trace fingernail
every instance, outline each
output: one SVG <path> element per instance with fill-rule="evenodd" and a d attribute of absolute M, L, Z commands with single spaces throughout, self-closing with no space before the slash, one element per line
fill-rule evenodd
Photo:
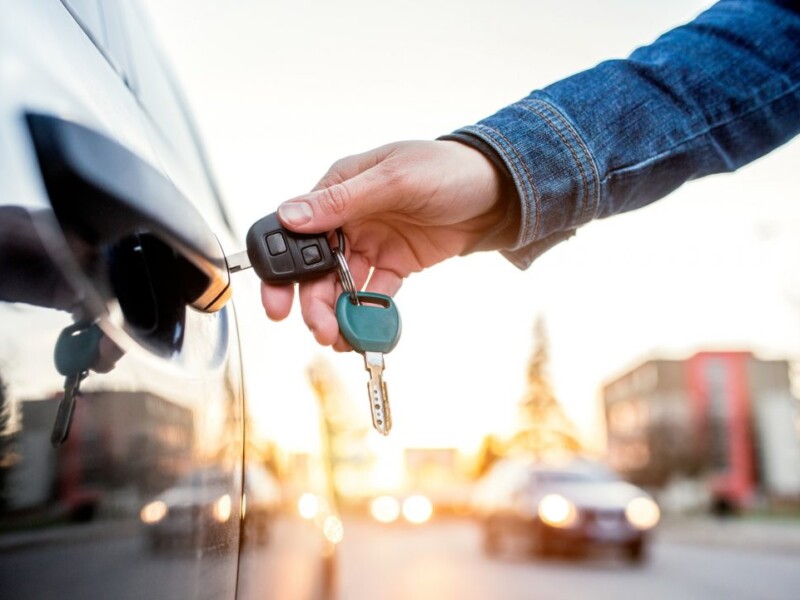
<path fill-rule="evenodd" d="M 290 201 L 280 205 L 278 209 L 278 215 L 285 224 L 293 226 L 300 226 L 309 222 L 312 218 L 313 214 L 311 208 L 307 202 L 303 201 Z"/>

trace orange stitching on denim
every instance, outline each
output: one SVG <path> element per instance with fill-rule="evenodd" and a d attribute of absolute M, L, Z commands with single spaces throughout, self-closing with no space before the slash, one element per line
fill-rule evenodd
<path fill-rule="evenodd" d="M 515 147 L 502 133 L 486 125 L 478 125 L 479 128 L 488 130 L 502 139 L 505 143 L 511 149 L 524 170 L 529 184 L 533 193 L 534 199 L 534 213 L 535 221 L 533 225 L 532 236 L 535 241 L 540 222 L 540 208 L 541 200 L 526 163 L 520 156 Z M 529 217 L 523 231 L 527 232 L 530 225 L 530 219 Z M 502 146 L 498 144 L 498 149 L 505 154 L 508 154 Z"/>
<path fill-rule="evenodd" d="M 586 205 L 586 200 L 589 196 L 588 189 L 588 179 L 583 164 L 573 146 L 565 135 L 561 132 L 553 121 L 539 110 L 532 106 L 527 106 L 521 103 L 521 107 L 528 111 L 533 113 L 545 122 L 560 138 L 570 152 L 579 169 L 583 185 L 582 191 L 583 199 L 583 204 L 578 218 L 579 224 L 585 223 L 584 217 L 587 212 Z"/>
<path fill-rule="evenodd" d="M 555 105 L 538 98 L 533 98 L 530 102 L 537 102 L 548 108 L 555 116 L 573 136 L 581 147 L 591 167 L 594 177 L 593 183 L 594 185 L 594 200 L 591 218 L 595 217 L 600 204 L 600 180 L 599 173 L 596 162 L 592 154 L 581 135 L 577 131 L 562 112 L 557 109 Z"/>

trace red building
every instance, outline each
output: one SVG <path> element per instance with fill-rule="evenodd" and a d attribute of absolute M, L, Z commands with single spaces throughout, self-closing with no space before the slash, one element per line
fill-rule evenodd
<path fill-rule="evenodd" d="M 798 401 L 791 396 L 787 361 L 761 361 L 748 352 L 701 352 L 686 360 L 650 360 L 606 385 L 602 391 L 606 416 L 609 459 L 612 466 L 636 483 L 657 488 L 666 486 L 675 479 L 698 479 L 706 482 L 711 499 L 718 509 L 748 506 L 761 492 L 767 499 L 800 500 L 800 438 L 798 434 Z"/>

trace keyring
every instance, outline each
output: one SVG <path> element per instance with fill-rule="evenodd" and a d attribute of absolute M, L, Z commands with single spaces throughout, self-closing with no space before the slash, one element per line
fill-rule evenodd
<path fill-rule="evenodd" d="M 346 259 L 344 253 L 345 242 L 344 235 L 340 227 L 337 230 L 338 246 L 331 249 L 337 261 L 338 272 L 341 284 L 345 292 L 349 294 L 351 303 L 355 304 L 359 304 L 356 286 L 353 277 Z"/>

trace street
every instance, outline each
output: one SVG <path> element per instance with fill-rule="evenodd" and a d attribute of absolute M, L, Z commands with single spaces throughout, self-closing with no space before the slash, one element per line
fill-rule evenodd
<path fill-rule="evenodd" d="M 562 558 L 534 559 L 519 555 L 488 558 L 482 553 L 480 531 L 474 523 L 458 520 L 445 520 L 418 527 L 400 525 L 383 527 L 363 519 L 351 519 L 345 522 L 345 538 L 339 549 L 341 600 L 481 600 L 646 598 L 652 600 L 768 599 L 773 600 L 796 598 L 800 583 L 797 555 L 736 547 L 684 543 L 655 539 L 648 562 L 639 566 L 631 566 L 612 553 L 602 553 L 575 561 Z"/>
<path fill-rule="evenodd" d="M 338 600 L 552 600 L 640 598 L 651 600 L 786 600 L 797 598 L 800 587 L 800 525 L 774 526 L 752 523 L 741 529 L 734 525 L 715 527 L 710 520 L 690 528 L 665 527 L 650 549 L 650 559 L 642 565 L 631 565 L 612 552 L 596 553 L 580 559 L 552 558 L 534 559 L 515 552 L 488 559 L 482 552 L 480 528 L 468 520 L 442 519 L 419 527 L 401 523 L 384 526 L 362 517 L 346 518 L 344 540 L 338 547 Z M 65 548 L 49 544 L 19 546 L 14 554 L 2 555 L 4 572 L 13 576 L 14 598 L 58 598 L 74 587 L 80 574 L 91 568 L 93 585 L 81 595 L 87 598 L 206 598 L 210 600 L 230 596 L 235 582 L 235 568 L 229 552 L 215 552 L 202 556 L 183 552 L 151 554 L 133 529 L 116 540 L 90 534 Z M 249 546 L 240 569 L 240 598 L 306 598 L 312 596 L 317 576 L 308 560 L 311 541 L 301 528 L 283 521 L 274 528 L 273 544 Z M 776 534 L 770 543 L 755 532 Z M 47 565 L 46 577 L 40 576 L 42 565 Z"/>

